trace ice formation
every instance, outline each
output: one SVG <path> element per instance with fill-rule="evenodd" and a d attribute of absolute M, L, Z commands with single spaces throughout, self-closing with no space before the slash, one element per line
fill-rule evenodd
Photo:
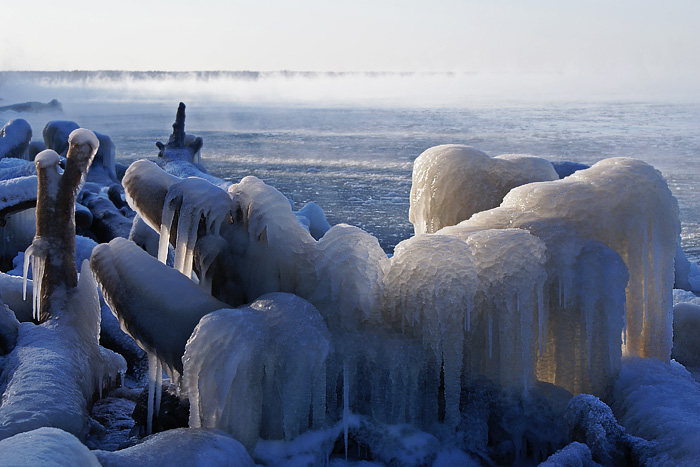
<path fill-rule="evenodd" d="M 275 439 L 291 439 L 307 429 L 311 420 L 312 426 L 318 427 L 325 421 L 325 363 L 330 347 L 328 331 L 318 311 L 306 301 L 294 295 L 278 293 L 262 296 L 248 307 L 216 311 L 202 318 L 189 341 L 183 358 L 184 370 L 184 386 L 190 400 L 190 427 L 220 428 L 230 433 L 252 452 L 259 437 Z"/>
<path fill-rule="evenodd" d="M 43 138 L 46 149 L 50 149 L 60 154 L 64 156 L 69 146 L 68 140 L 71 132 L 81 127 L 78 124 L 72 121 L 60 120 L 54 120 L 48 122 L 45 126 L 42 133 Z"/>
<path fill-rule="evenodd" d="M 430 148 L 422 153 L 414 162 L 410 200 L 409 219 L 414 226 L 416 234 L 437 232 L 442 227 L 454 225 L 476 213 L 498 206 L 506 194 L 514 187 L 536 181 L 555 180 L 559 178 L 551 163 L 543 159 L 531 156 L 508 154 L 491 158 L 484 153 L 468 146 L 458 145 L 442 145 Z"/>
<path fill-rule="evenodd" d="M 458 423 L 462 375 L 482 373 L 502 385 L 526 388 L 534 381 L 534 355 L 537 348 L 537 329 L 544 319 L 543 288 L 546 276 L 543 268 L 545 248 L 541 241 L 522 229 L 476 231 L 463 241 L 453 236 L 425 235 L 414 237 L 398 244 L 385 280 L 383 311 L 385 321 L 401 332 L 414 336 L 432 353 L 434 373 L 444 372 L 445 422 L 453 427 Z"/>
<path fill-rule="evenodd" d="M 579 171 L 561 180 L 535 183 L 515 188 L 506 196 L 500 207 L 474 215 L 465 225 L 487 228 L 523 227 L 535 231 L 543 222 L 551 222 L 583 239 L 601 242 L 619 254 L 629 271 L 629 281 L 626 288 L 626 340 L 623 353 L 630 355 L 652 356 L 665 361 L 669 360 L 672 343 L 671 320 L 672 289 L 674 281 L 674 268 L 673 261 L 680 229 L 678 205 L 660 173 L 645 162 L 627 158 L 614 158 L 601 161 L 588 169 Z"/>
<path fill-rule="evenodd" d="M 700 455 L 700 417 L 700 386 L 682 366 L 674 362 L 665 363 L 652 358 L 628 358 L 623 363 L 615 388 L 613 409 L 620 422 L 631 435 L 640 437 L 653 443 L 647 458 L 643 460 L 643 465 L 670 465 L 682 467 L 696 466 Z"/>
<path fill-rule="evenodd" d="M 15 119 L 6 123 L 0 130 L 0 159 L 7 157 L 11 158 L 28 159 L 27 149 L 32 136 L 32 131 L 28 122 L 23 119 Z"/>
<path fill-rule="evenodd" d="M 0 440 L 0 458 L 5 466 L 51 466 L 68 465 L 88 467 L 100 467 L 101 465 L 94 453 L 92 452 L 73 435 L 67 432 L 57 428 L 42 427 L 30 431 L 19 433 L 9 438 Z"/>

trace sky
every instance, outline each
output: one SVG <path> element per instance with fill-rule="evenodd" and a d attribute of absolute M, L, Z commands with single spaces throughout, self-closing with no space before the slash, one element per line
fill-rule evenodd
<path fill-rule="evenodd" d="M 0 33 L 0 70 L 149 70 L 182 71 L 202 70 L 311 71 L 474 72 L 508 75 L 514 80 L 531 73 L 550 73 L 577 78 L 571 81 L 573 87 L 587 81 L 616 82 L 618 89 L 643 83 L 649 87 L 689 90 L 700 96 L 700 2 L 693 0 L 425 0 L 282 1 L 278 0 L 122 0 L 118 2 L 98 2 L 83 0 L 24 0 L 4 3 Z"/>

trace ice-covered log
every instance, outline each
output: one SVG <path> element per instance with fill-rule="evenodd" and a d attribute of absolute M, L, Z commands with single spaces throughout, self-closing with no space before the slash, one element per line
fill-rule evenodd
<path fill-rule="evenodd" d="M 475 214 L 466 224 L 494 228 L 520 227 L 531 229 L 548 220 L 567 228 L 571 233 L 582 238 L 601 242 L 619 254 L 629 271 L 629 281 L 626 288 L 626 341 L 623 352 L 628 355 L 651 356 L 667 361 L 670 356 L 672 341 L 672 291 L 674 280 L 674 260 L 680 228 L 678 205 L 661 174 L 651 166 L 641 161 L 628 158 L 614 158 L 601 161 L 588 169 L 579 171 L 561 180 L 535 183 L 515 188 L 505 197 L 501 207 Z"/>
<path fill-rule="evenodd" d="M 224 309 L 206 315 L 200 322 L 189 340 L 183 360 L 184 366 L 184 385 L 190 400 L 190 427 L 221 428 L 230 433 L 252 452 L 258 439 L 292 439 L 312 426 L 319 427 L 325 421 L 326 361 L 330 348 L 328 331 L 320 314 L 310 303 L 294 295 L 279 293 L 264 295 L 247 307 L 236 309 Z"/>
<path fill-rule="evenodd" d="M 90 230 L 98 242 L 103 243 L 108 242 L 117 237 L 128 238 L 132 227 L 133 220 L 125 216 L 122 211 L 116 208 L 109 198 L 101 193 L 95 193 L 86 189 L 81 192 L 79 196 L 79 202 L 88 209 L 91 215 L 92 219 L 90 226 Z"/>
<path fill-rule="evenodd" d="M 88 130 L 78 129 L 71 133 L 64 174 L 58 172 L 59 155 L 50 149 L 39 154 L 35 160 L 38 174 L 38 195 L 36 215 L 36 236 L 26 255 L 33 256 L 35 299 L 40 306 L 36 311 L 38 319 L 44 320 L 50 313 L 51 307 L 64 308 L 64 290 L 77 286 L 77 273 L 75 265 L 75 199 L 97 149 L 98 141 L 94 134 Z M 40 269 L 44 274 L 37 274 Z M 59 294 L 53 298 L 54 293 Z"/>
<path fill-rule="evenodd" d="M 134 338 L 141 348 L 158 357 L 175 382 L 182 373 L 182 358 L 187 340 L 201 318 L 208 313 L 228 306 L 207 294 L 188 278 L 154 258 L 130 241 L 118 237 L 107 244 L 99 244 L 93 251 L 90 263 L 105 299 L 118 318 L 123 330 Z"/>
<path fill-rule="evenodd" d="M 507 193 L 514 187 L 537 181 L 555 180 L 559 178 L 551 163 L 543 159 L 532 156 L 509 154 L 491 158 L 484 153 L 468 146 L 458 145 L 443 145 L 430 148 L 422 153 L 414 162 L 410 200 L 409 219 L 414 226 L 415 234 L 436 232 L 442 227 L 454 225 L 478 212 L 493 208 L 499 205 Z"/>
<path fill-rule="evenodd" d="M 155 143 L 159 150 L 158 157 L 158 164 L 167 172 L 180 178 L 195 177 L 203 178 L 211 183 L 224 189 L 228 187 L 231 183 L 208 174 L 205 168 L 200 163 L 201 160 L 200 151 L 203 145 L 203 141 L 201 137 L 193 137 L 185 133 L 185 105 L 181 102 L 178 107 L 175 123 L 173 125 L 173 132 L 170 136 L 167 145 L 159 141 Z"/>
<path fill-rule="evenodd" d="M 122 180 L 125 191 L 126 200 L 132 209 L 137 212 L 150 227 L 156 232 L 160 232 L 161 218 L 166 197 L 171 186 L 182 179 L 167 173 L 154 163 L 147 160 L 139 160 L 131 164 L 127 170 Z"/>
<path fill-rule="evenodd" d="M 152 435 L 136 445 L 114 452 L 98 450 L 92 451 L 103 467 L 124 467 L 141 466 L 164 467 L 175 465 L 184 465 L 194 467 L 229 466 L 242 467 L 254 467 L 255 464 L 241 443 L 217 430 L 185 428 L 179 428 Z"/>
<path fill-rule="evenodd" d="M 94 453 L 92 452 L 73 435 L 60 429 L 45 427 L 17 434 L 0 442 L 0 458 L 5 466 L 69 466 L 100 467 L 100 463 Z"/>
<path fill-rule="evenodd" d="M 5 124 L 0 130 L 0 159 L 7 157 L 11 158 L 28 159 L 27 149 L 32 137 L 32 131 L 28 122 L 23 119 L 14 119 Z"/>

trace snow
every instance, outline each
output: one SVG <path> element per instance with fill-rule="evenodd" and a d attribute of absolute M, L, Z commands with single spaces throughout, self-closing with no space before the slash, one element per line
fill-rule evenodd
<path fill-rule="evenodd" d="M 700 457 L 700 384 L 694 380 L 684 367 L 675 362 L 665 363 L 653 358 L 629 358 L 624 360 L 619 376 L 616 382 L 613 408 L 618 419 L 630 434 L 648 440 L 655 444 L 648 454 L 649 458 L 645 460 L 647 465 L 695 466 Z"/>
<path fill-rule="evenodd" d="M 259 437 L 271 439 L 291 439 L 312 426 L 319 426 L 325 421 L 325 362 L 330 349 L 328 331 L 318 311 L 305 300 L 290 294 L 275 293 L 262 296 L 246 308 L 218 310 L 203 317 L 189 340 L 183 359 L 184 369 L 184 388 L 190 399 L 190 427 L 220 428 L 230 433 L 252 452 Z"/>
<path fill-rule="evenodd" d="M 541 467 L 597 467 L 600 465 L 593 461 L 590 450 L 587 445 L 579 442 L 573 442 L 555 453 L 544 462 L 539 465 Z"/>
<path fill-rule="evenodd" d="M 48 149 L 41 152 L 35 157 L 34 161 L 38 169 L 39 168 L 46 168 L 59 165 L 60 159 L 59 154 L 52 150 Z"/>
<path fill-rule="evenodd" d="M 432 147 L 423 152 L 414 162 L 410 201 L 409 219 L 414 226 L 415 234 L 434 233 L 443 227 L 453 225 L 469 218 L 472 214 L 498 206 L 504 197 L 513 187 L 536 181 L 555 180 L 559 178 L 551 163 L 543 159 L 532 156 L 507 154 L 491 158 L 484 153 L 471 147 L 451 144 Z"/>
<path fill-rule="evenodd" d="M 25 177 L 14 178 L 7 180 L 0 180 L 0 193 L 3 193 L 0 197 L 0 210 L 5 210 L 11 207 L 27 201 L 35 201 L 37 196 L 37 176 L 23 176 Z"/>
<path fill-rule="evenodd" d="M 44 427 L 20 433 L 0 441 L 0 456 L 3 465 L 10 467 L 31 466 L 62 467 L 69 466 L 100 467 L 100 463 L 95 455 L 73 435 L 57 428 Z"/>

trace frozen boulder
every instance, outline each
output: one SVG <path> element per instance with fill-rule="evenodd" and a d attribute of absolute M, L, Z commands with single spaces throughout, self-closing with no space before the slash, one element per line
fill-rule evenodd
<path fill-rule="evenodd" d="M 27 151 L 32 135 L 32 131 L 28 122 L 23 119 L 14 119 L 5 124 L 0 130 L 0 159 L 7 157 L 12 158 L 29 159 Z"/>
<path fill-rule="evenodd" d="M 458 145 L 442 145 L 430 148 L 422 153 L 414 162 L 410 200 L 409 219 L 414 226 L 415 233 L 433 233 L 446 226 L 454 225 L 470 217 L 474 213 L 493 208 L 499 205 L 507 193 L 514 187 L 536 181 L 555 180 L 559 178 L 551 163 L 543 159 L 532 156 L 508 154 L 491 158 L 484 153 L 468 146 Z"/>
<path fill-rule="evenodd" d="M 326 371 L 325 362 L 330 349 L 328 331 L 319 313 L 310 303 L 294 295 L 277 293 L 262 296 L 248 307 L 215 311 L 203 317 L 192 334 L 183 357 L 184 371 L 184 386 L 190 400 L 190 427 L 221 428 L 240 441 L 252 453 L 258 438 L 292 439 L 312 426 L 319 427 L 325 420 Z"/>
<path fill-rule="evenodd" d="M 56 467 L 71 466 L 100 467 L 101 464 L 93 453 L 73 435 L 60 429 L 46 427 L 20 433 L 0 441 L 0 455 L 3 465 L 10 466 L 37 466 Z"/>
<path fill-rule="evenodd" d="M 53 150 L 60 155 L 64 155 L 68 149 L 69 145 L 68 141 L 71 133 L 81 127 L 78 124 L 72 121 L 60 120 L 54 120 L 48 122 L 45 126 L 42 133 L 44 142 L 46 149 L 50 149 Z"/>

